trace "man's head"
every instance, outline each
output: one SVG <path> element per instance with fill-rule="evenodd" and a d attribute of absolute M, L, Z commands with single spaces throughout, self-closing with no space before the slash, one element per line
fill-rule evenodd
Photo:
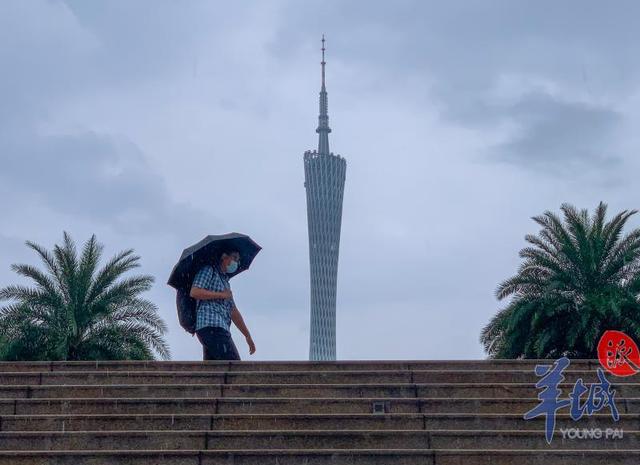
<path fill-rule="evenodd" d="M 236 250 L 229 250 L 222 253 L 220 257 L 220 269 L 224 272 L 231 273 L 235 272 L 237 268 L 240 264 L 240 253 Z"/>

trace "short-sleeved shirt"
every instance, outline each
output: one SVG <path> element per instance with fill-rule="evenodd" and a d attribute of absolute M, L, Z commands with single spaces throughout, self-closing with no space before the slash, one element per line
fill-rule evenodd
<path fill-rule="evenodd" d="M 205 299 L 203 300 L 198 300 L 196 310 L 196 330 L 207 326 L 220 327 L 229 330 L 231 322 L 231 312 L 235 305 L 234 299 Z M 193 286 L 215 292 L 219 292 L 230 288 L 229 282 L 226 274 L 222 272 L 218 266 L 204 265 L 197 273 L 192 283 Z"/>

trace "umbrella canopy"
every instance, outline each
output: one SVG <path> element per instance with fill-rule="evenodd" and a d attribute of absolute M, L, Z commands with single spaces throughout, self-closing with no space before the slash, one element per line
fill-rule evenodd
<path fill-rule="evenodd" d="M 220 253 L 231 250 L 237 250 L 240 255 L 240 262 L 236 271 L 226 275 L 230 278 L 247 269 L 261 248 L 258 244 L 253 241 L 248 235 L 233 232 L 221 235 L 209 235 L 197 243 L 185 249 L 184 249 L 178 262 L 174 267 L 171 273 L 167 284 L 177 289 L 181 289 L 190 288 L 195 275 L 202 266 L 206 264 L 212 264 L 214 259 L 220 256 Z"/>

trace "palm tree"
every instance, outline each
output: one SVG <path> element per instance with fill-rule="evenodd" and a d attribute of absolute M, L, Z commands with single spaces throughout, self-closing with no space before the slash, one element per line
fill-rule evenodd
<path fill-rule="evenodd" d="M 561 209 L 564 214 L 564 223 L 551 211 L 531 218 L 542 227 L 538 236 L 527 234 L 524 239 L 533 245 L 522 249 L 518 255 L 524 259 L 516 275 L 502 282 L 496 290 L 496 297 L 500 300 L 508 296 L 513 296 L 509 304 L 497 313 L 481 331 L 480 340 L 490 358 L 558 358 L 562 356 L 578 358 L 597 358 L 597 344 L 602 333 L 609 328 L 623 331 L 635 340 L 640 340 L 640 229 L 635 229 L 621 238 L 621 233 L 626 221 L 638 210 L 622 211 L 610 221 L 605 223 L 606 206 L 601 201 L 590 219 L 586 209 L 579 212 L 570 204 L 562 204 Z"/>
<path fill-rule="evenodd" d="M 99 270 L 98 265 L 104 246 L 97 242 L 94 234 L 85 244 L 79 258 L 74 243 L 65 230 L 63 246 L 55 245 L 53 253 L 30 241 L 25 243 L 38 254 L 45 265 L 46 271 L 24 264 L 10 266 L 13 271 L 35 282 L 35 287 L 11 285 L 0 290 L 0 300 L 14 300 L 11 304 L 0 308 L 0 360 L 92 360 L 155 359 L 153 350 L 166 360 L 170 358 L 170 351 L 163 337 L 167 329 L 154 304 L 140 297 L 140 293 L 149 289 L 154 280 L 153 276 L 143 275 L 121 278 L 124 273 L 138 266 L 139 257 L 134 255 L 132 248 L 118 253 Z"/>

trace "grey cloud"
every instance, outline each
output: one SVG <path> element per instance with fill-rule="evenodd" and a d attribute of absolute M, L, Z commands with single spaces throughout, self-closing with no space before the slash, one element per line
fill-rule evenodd
<path fill-rule="evenodd" d="M 525 96 L 513 104 L 504 108 L 504 118 L 514 122 L 522 128 L 511 140 L 491 149 L 489 159 L 543 170 L 549 174 L 574 176 L 584 169 L 608 169 L 618 167 L 622 162 L 622 158 L 611 150 L 616 134 L 616 128 L 622 119 L 622 115 L 613 109 L 603 106 L 592 105 L 581 102 L 564 101 L 542 93 L 534 93 Z"/>
<path fill-rule="evenodd" d="M 571 164 L 579 159 L 585 167 L 619 166 L 623 158 L 600 150 L 610 141 L 613 125 L 621 123 L 623 118 L 613 109 L 572 102 L 575 97 L 569 96 L 540 108 L 525 107 L 542 82 L 558 87 L 561 92 L 579 92 L 592 100 L 623 101 L 636 90 L 640 67 L 634 51 L 640 37 L 634 20 L 640 12 L 640 4 L 631 1 L 619 2 L 613 5 L 595 1 L 539 2 L 509 1 L 465 1 L 446 2 L 402 1 L 392 4 L 365 2 L 326 2 L 312 11 L 296 2 L 291 2 L 287 10 L 288 18 L 269 45 L 274 57 L 284 61 L 317 48 L 316 37 L 323 32 L 327 33 L 329 62 L 360 68 L 362 79 L 350 86 L 360 86 L 423 104 L 426 110 L 436 110 L 442 119 L 464 127 L 475 127 L 479 130 L 491 130 L 506 122 L 515 122 L 522 130 L 500 148 L 514 151 L 509 160 L 526 162 L 519 166 L 535 168 L 536 164 L 526 160 L 548 156 Z M 530 81 L 516 84 L 512 92 L 519 94 L 522 102 L 514 107 L 494 104 L 501 81 L 505 76 L 527 77 Z M 579 148 L 566 146 L 570 138 L 586 130 Z M 301 22 L 309 23 L 307 28 L 296 27 Z M 406 83 L 418 83 L 422 80 L 421 88 Z"/>
<path fill-rule="evenodd" d="M 107 2 L 89 2 L 82 0 L 64 0 L 79 24 L 93 34 L 99 46 L 87 61 L 88 67 L 93 70 L 92 79 L 111 86 L 160 74 L 171 74 L 187 67 L 192 67 L 194 58 L 192 50 L 207 31 L 206 27 L 215 26 L 202 21 L 210 16 L 205 14 L 208 7 L 207 2 L 199 1 L 189 2 L 188 8 L 180 2 L 161 0 L 150 2 L 136 2 L 116 0 Z M 221 27 L 225 18 L 221 16 L 216 18 L 217 26 Z"/>
<path fill-rule="evenodd" d="M 146 230 L 157 230 L 158 225 L 181 225 L 183 230 L 201 234 L 204 214 L 186 205 L 180 205 L 171 199 L 163 180 L 146 161 L 140 150 L 125 138 L 86 132 L 72 134 L 40 136 L 32 132 L 15 130 L 10 133 L 0 133 L 0 151 L 3 155 L 0 177 L 6 184 L 12 185 L 16 191 L 38 196 L 41 202 L 60 212 L 95 221 L 107 222 L 123 232 L 142 232 Z"/>
<path fill-rule="evenodd" d="M 222 36 L 249 7 L 241 5 L 229 7 L 224 15 L 211 13 L 217 11 L 215 4 L 205 1 L 189 1 L 189 6 L 171 1 L 137 2 L 123 1 L 97 2 L 52 0 L 10 1 L 0 2 L 0 60 L 3 64 L 0 80 L 0 97 L 7 97 L 18 102 L 13 108 L 22 112 L 29 111 L 40 118 L 47 117 L 48 105 L 63 102 L 67 96 L 89 95 L 103 88 L 124 88 L 181 74 L 196 67 L 201 43 L 210 39 L 206 51 L 215 55 L 225 49 L 224 40 L 215 40 L 217 35 Z"/>
<path fill-rule="evenodd" d="M 499 73 L 515 70 L 537 74 L 541 73 L 571 81 L 593 70 L 593 79 L 606 84 L 623 82 L 634 85 L 633 74 L 639 71 L 634 55 L 634 44 L 637 40 L 635 19 L 640 11 L 640 5 L 633 1 L 617 2 L 615 7 L 598 1 L 534 2 L 502 0 L 493 2 L 460 0 L 443 3 L 432 1 L 398 1 L 391 6 L 382 2 L 357 1 L 345 2 L 333 0 L 314 7 L 292 1 L 284 11 L 289 21 L 281 21 L 279 31 L 270 42 L 270 51 L 277 57 L 285 59 L 317 47 L 317 39 L 322 31 L 327 33 L 330 60 L 372 66 L 381 77 L 396 77 L 409 73 L 435 77 L 438 85 L 445 93 L 487 88 Z M 303 22 L 308 28 L 299 28 Z"/>
<path fill-rule="evenodd" d="M 61 213 L 111 224 L 122 231 L 137 232 L 147 229 L 157 230 L 159 225 L 181 225 L 182 232 L 200 236 L 206 229 L 221 224 L 215 218 L 172 200 L 161 176 L 153 170 L 142 151 L 125 135 L 98 133 L 81 127 L 72 133 L 46 134 L 41 128 L 54 114 L 56 107 L 70 95 L 90 94 L 105 86 L 131 85 L 144 77 L 152 82 L 163 69 L 166 73 L 185 56 L 200 35 L 185 33 L 193 29 L 204 2 L 186 10 L 172 2 L 154 2 L 153 6 L 144 3 L 116 2 L 101 4 L 86 2 L 55 2 L 3 2 L 0 6 L 0 33 L 6 40 L 0 41 L 0 58 L 6 63 L 0 76 L 0 150 L 2 157 L 0 179 L 18 192 L 38 196 L 42 203 Z M 140 27 L 140 21 L 146 21 L 150 27 Z"/>

